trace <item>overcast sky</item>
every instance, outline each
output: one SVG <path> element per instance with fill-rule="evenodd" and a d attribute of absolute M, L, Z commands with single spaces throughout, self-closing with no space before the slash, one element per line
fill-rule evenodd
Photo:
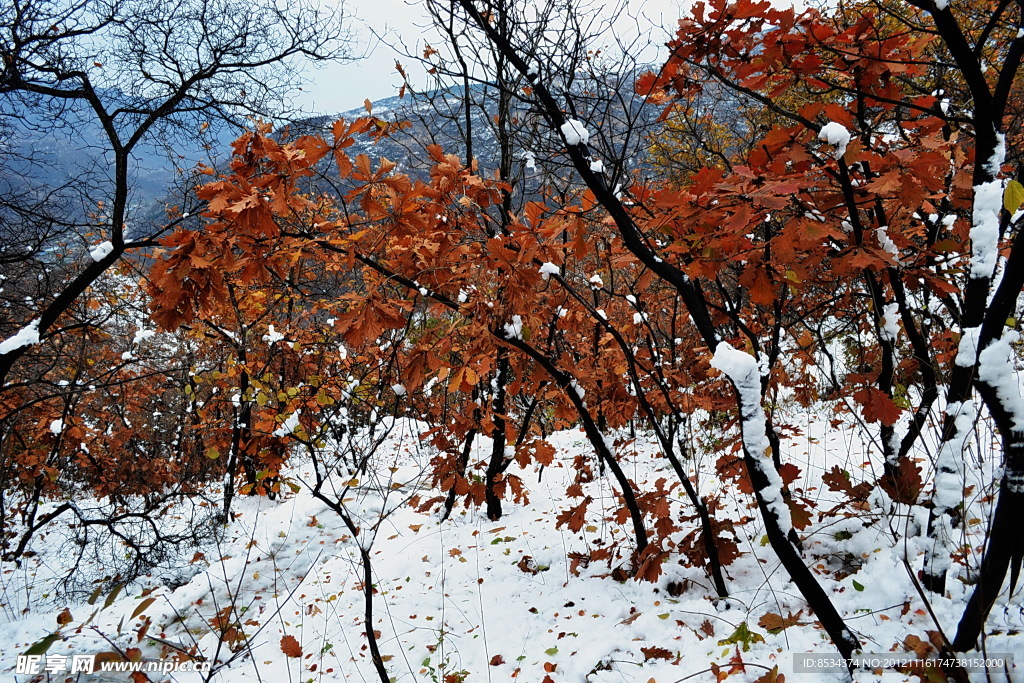
<path fill-rule="evenodd" d="M 356 36 L 356 43 L 351 47 L 354 53 L 365 57 L 348 64 L 330 65 L 321 69 L 309 69 L 305 75 L 309 81 L 297 103 L 306 113 L 333 114 L 362 106 L 364 99 L 378 100 L 397 95 L 402 80 L 395 70 L 396 59 L 402 62 L 419 86 L 426 85 L 424 76 L 407 57 L 403 57 L 392 45 L 405 45 L 409 52 L 420 54 L 429 33 L 429 21 L 415 0 L 346 0 L 345 11 L 356 16 L 349 24 Z M 630 13 L 644 15 L 647 19 L 671 30 L 680 14 L 680 0 L 628 0 Z M 649 59 L 656 60 L 660 55 L 655 51 Z M 664 37 L 659 37 L 658 42 L 664 44 Z"/>

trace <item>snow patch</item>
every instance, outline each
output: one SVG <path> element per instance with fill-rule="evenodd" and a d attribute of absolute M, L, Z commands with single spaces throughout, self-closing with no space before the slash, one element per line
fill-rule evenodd
<path fill-rule="evenodd" d="M 721 371 L 732 381 L 739 398 L 744 446 L 751 456 L 751 461 L 768 483 L 758 492 L 766 507 L 776 517 L 778 525 L 784 534 L 788 535 L 792 527 L 790 511 L 782 496 L 783 483 L 769 456 L 770 444 L 765 431 L 766 418 L 760 403 L 760 376 L 758 362 L 753 356 L 737 349 L 723 341 L 718 344 L 710 365 Z"/>
<path fill-rule="evenodd" d="M 560 267 L 551 262 L 545 262 L 539 269 L 541 276 L 545 281 L 549 279 L 550 275 L 560 275 Z"/>
<path fill-rule="evenodd" d="M 39 331 L 39 320 L 34 320 L 17 332 L 15 335 L 0 343 L 0 355 L 10 353 L 23 347 L 38 344 L 40 340 Z"/>
<path fill-rule="evenodd" d="M 819 139 L 836 147 L 835 158 L 839 159 L 844 155 L 851 138 L 850 132 L 841 124 L 833 121 L 828 123 L 822 127 L 819 133 Z"/>
<path fill-rule="evenodd" d="M 971 241 L 971 266 L 970 275 L 971 279 L 987 278 L 993 275 L 998 257 L 999 213 L 1002 207 L 1003 185 L 1001 180 L 993 180 L 974 187 L 975 193 L 970 235 Z"/>
<path fill-rule="evenodd" d="M 584 388 L 579 385 L 575 379 L 570 380 L 570 386 L 574 392 L 581 400 L 584 399 L 586 392 Z"/>
<path fill-rule="evenodd" d="M 281 333 L 276 330 L 274 325 L 270 324 L 272 325 L 268 325 L 268 333 L 262 337 L 271 345 L 277 342 L 285 339 L 285 335 Z"/>
<path fill-rule="evenodd" d="M 133 340 L 133 345 L 138 345 L 143 341 L 152 337 L 156 335 L 156 330 L 140 329 L 135 332 Z"/>
<path fill-rule="evenodd" d="M 1021 388 L 1013 361 L 1015 355 L 1012 346 L 1022 338 L 1017 331 L 1009 331 L 1000 338 L 989 344 L 978 356 L 978 378 L 996 390 L 1000 402 L 1013 419 L 1013 431 L 1024 434 L 1024 399 L 1021 395 Z"/>
<path fill-rule="evenodd" d="M 885 305 L 881 323 L 881 335 L 883 339 L 891 342 L 895 342 L 899 331 L 898 322 L 900 318 L 899 311 L 899 307 L 897 303 L 890 303 Z"/>
<path fill-rule="evenodd" d="M 975 363 L 978 357 L 978 344 L 980 332 L 980 327 L 963 328 L 961 335 L 955 360 L 956 365 L 962 367 L 972 367 Z"/>
<path fill-rule="evenodd" d="M 565 139 L 567 145 L 572 146 L 588 143 L 590 134 L 583 123 L 576 119 L 568 119 L 560 128 L 561 132 Z"/>
<path fill-rule="evenodd" d="M 301 410 L 295 410 L 282 424 L 279 428 L 272 433 L 275 437 L 284 437 L 292 434 L 292 433 L 299 425 L 299 421 Z"/>
<path fill-rule="evenodd" d="M 513 315 L 510 323 L 504 325 L 503 327 L 506 338 L 522 340 L 523 322 L 520 315 Z"/>
<path fill-rule="evenodd" d="M 882 249 L 895 257 L 898 255 L 898 249 L 888 236 L 887 231 L 888 226 L 881 226 L 876 229 L 876 236 Z"/>
<path fill-rule="evenodd" d="M 113 250 L 113 244 L 108 240 L 94 246 L 89 253 L 91 259 L 95 262 L 99 262 L 106 258 Z"/>
<path fill-rule="evenodd" d="M 1003 204 L 1003 182 L 997 178 L 974 187 L 974 201 L 970 234 L 972 253 L 970 275 L 971 279 L 989 278 L 993 275 L 998 258 L 999 217 Z M 998 175 L 1005 157 L 1005 138 L 999 134 L 996 148 L 984 167 L 993 177 Z"/>

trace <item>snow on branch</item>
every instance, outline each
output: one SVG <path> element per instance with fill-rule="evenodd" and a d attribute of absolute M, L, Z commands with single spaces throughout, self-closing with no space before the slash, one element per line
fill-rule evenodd
<path fill-rule="evenodd" d="M 1017 331 L 1010 331 L 992 342 L 978 355 L 978 378 L 995 389 L 1000 403 L 1013 419 L 1012 430 L 1024 434 L 1024 399 L 1021 395 L 1021 387 L 1013 362 L 1016 355 L 1012 346 L 1021 339 Z"/>
<path fill-rule="evenodd" d="M 7 354 L 23 347 L 34 345 L 39 343 L 40 339 L 39 330 L 39 320 L 33 320 L 14 335 L 0 343 L 0 355 Z"/>
<path fill-rule="evenodd" d="M 582 144 L 588 144 L 590 135 L 585 125 L 580 121 L 576 119 L 568 119 L 560 128 L 567 144 L 571 146 Z"/>
<path fill-rule="evenodd" d="M 851 138 L 850 132 L 842 124 L 832 121 L 823 126 L 820 130 L 819 135 L 819 139 L 836 147 L 835 156 L 838 159 L 844 155 Z"/>
<path fill-rule="evenodd" d="M 740 404 L 742 436 L 745 448 L 750 455 L 750 461 L 769 484 L 758 491 L 767 509 L 773 513 L 783 534 L 789 535 L 791 528 L 791 515 L 782 495 L 783 483 L 769 456 L 770 445 L 765 429 L 766 417 L 760 403 L 760 376 L 758 362 L 752 355 L 736 349 L 726 342 L 719 342 L 710 365 L 723 372 L 732 382 L 737 392 Z"/>
<path fill-rule="evenodd" d="M 1003 206 L 1003 182 L 999 178 L 974 186 L 974 200 L 970 235 L 972 252 L 970 274 L 971 279 L 989 278 L 993 276 L 998 259 L 999 221 L 1000 212 Z M 1005 138 L 999 134 L 996 148 L 985 167 L 992 176 L 997 176 L 1005 156 Z"/>

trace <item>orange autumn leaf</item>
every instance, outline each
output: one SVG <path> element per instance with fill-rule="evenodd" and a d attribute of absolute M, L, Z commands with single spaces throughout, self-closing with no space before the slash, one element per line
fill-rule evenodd
<path fill-rule="evenodd" d="M 296 638 L 290 635 L 286 635 L 281 638 L 280 645 L 281 651 L 288 657 L 293 658 L 297 658 L 301 657 L 303 653 L 301 645 Z"/>

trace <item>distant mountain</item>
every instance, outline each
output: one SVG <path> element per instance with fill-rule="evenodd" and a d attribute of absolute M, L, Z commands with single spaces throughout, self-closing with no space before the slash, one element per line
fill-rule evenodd
<path fill-rule="evenodd" d="M 0 112 L 0 198 L 32 196 L 44 201 L 58 188 L 69 222 L 81 221 L 97 211 L 98 204 L 105 199 L 113 170 L 107 140 L 96 118 L 81 104 L 72 104 L 58 112 L 33 108 Z M 497 90 L 479 83 L 470 88 L 470 115 L 467 123 L 464 105 L 464 91 L 460 88 L 383 99 L 372 103 L 372 114 L 390 122 L 407 121 L 409 125 L 380 140 L 358 139 L 348 153 L 387 158 L 397 163 L 400 170 L 425 177 L 429 167 L 426 146 L 435 144 L 465 160 L 467 131 L 471 131 L 472 153 L 482 176 L 494 177 L 502 157 L 502 142 L 496 137 Z M 209 121 L 201 140 L 196 133 L 197 123 L 183 121 L 160 127 L 135 149 L 131 171 L 131 210 L 136 221 L 162 220 L 166 203 L 179 204 L 173 188 L 178 177 L 201 161 L 219 166 L 230 156 L 230 144 L 241 131 L 223 122 Z M 581 94 L 573 99 L 583 110 L 576 114 L 591 131 L 595 150 L 601 150 L 608 174 L 633 173 L 642 166 L 648 139 L 641 132 L 654 124 L 654 112 L 643 109 L 641 99 L 632 95 L 631 78 L 621 77 L 600 82 L 579 80 L 573 88 Z M 510 177 L 522 180 L 521 190 L 539 187 L 541 171 L 558 173 L 565 163 L 561 142 L 524 100 L 512 100 L 507 122 L 511 137 L 503 143 L 511 163 Z M 329 116 L 310 117 L 292 122 L 283 134 L 319 133 L 330 139 L 330 127 L 337 118 L 352 120 L 368 113 L 362 107 Z M 5 220 L 0 202 L 0 228 L 17 229 L 17 221 Z"/>
<path fill-rule="evenodd" d="M 109 141 L 99 121 L 84 102 L 68 101 L 59 107 L 29 106 L 4 100 L 0 104 L 0 202 L 0 224 L 11 230 L 11 214 L 4 216 L 5 202 L 39 202 L 39 206 L 49 206 L 53 215 L 63 222 L 82 222 L 99 211 L 100 202 L 109 202 L 109 189 L 113 184 L 114 162 Z M 171 191 L 179 170 L 192 168 L 200 161 L 210 161 L 211 155 L 227 156 L 229 143 L 238 133 L 225 123 L 213 121 L 198 135 L 196 122 L 170 120 L 154 128 L 133 151 L 129 173 L 132 190 L 130 212 L 137 218 L 154 217 Z"/>
<path fill-rule="evenodd" d="M 466 130 L 472 131 L 472 153 L 481 175 L 492 176 L 498 168 L 502 157 L 502 142 L 497 138 L 495 120 L 498 113 L 497 89 L 481 84 L 470 86 L 470 116 L 467 124 L 464 106 L 464 91 L 460 88 L 434 91 L 404 98 L 393 97 L 372 102 L 372 114 L 388 121 L 408 121 L 408 128 L 380 141 L 358 140 L 349 151 L 352 155 L 364 153 L 372 158 L 385 157 L 398 163 L 401 169 L 416 173 L 425 170 L 426 146 L 437 143 L 447 154 L 454 154 L 466 160 Z M 656 107 L 644 106 L 643 99 L 633 94 L 633 78 L 627 75 L 607 78 L 603 81 L 581 77 L 572 89 L 580 93 L 573 100 L 579 110 L 570 116 L 581 119 L 592 134 L 592 151 L 603 158 L 608 172 L 633 173 L 645 166 L 650 132 L 661 125 L 656 119 L 660 112 Z M 507 123 L 512 137 L 504 143 L 513 161 L 511 174 L 531 177 L 540 171 L 533 167 L 543 162 L 555 168 L 565 164 L 561 139 L 553 133 L 529 102 L 512 98 Z M 329 137 L 332 123 L 339 117 L 348 120 L 367 115 L 366 108 L 356 108 L 331 116 L 318 116 L 295 122 L 293 129 L 296 133 L 315 132 Z"/>

